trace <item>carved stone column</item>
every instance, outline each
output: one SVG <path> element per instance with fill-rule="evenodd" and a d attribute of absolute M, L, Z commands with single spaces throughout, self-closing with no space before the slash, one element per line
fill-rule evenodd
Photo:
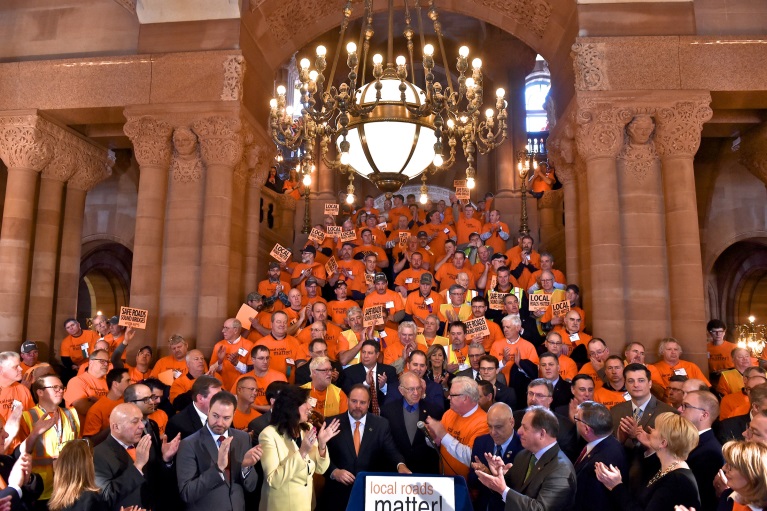
<path fill-rule="evenodd" d="M 8 173 L 0 236 L 0 266 L 4 275 L 0 280 L 0 350 L 18 350 L 23 334 L 26 295 L 38 173 L 47 165 L 53 154 L 54 140 L 40 128 L 41 120 L 35 113 L 24 113 L 19 115 L 4 115 L 0 117 L 0 156 L 6 165 Z"/>
<path fill-rule="evenodd" d="M 559 123 L 548 140 L 548 147 L 549 159 L 554 163 L 557 178 L 563 186 L 564 200 L 565 264 L 559 263 L 557 267 L 563 267 L 569 282 L 577 284 L 581 282 L 580 277 L 578 246 L 578 204 L 577 187 L 575 171 L 575 143 L 574 139 L 575 133 L 572 123 L 574 119 L 567 117 Z"/>
<path fill-rule="evenodd" d="M 59 259 L 59 270 L 56 300 L 55 340 L 57 348 L 60 342 L 66 335 L 63 322 L 68 318 L 76 317 L 79 285 L 83 225 L 86 194 L 97 184 L 111 175 L 111 167 L 114 163 L 114 157 L 111 151 L 107 152 L 89 144 L 83 144 L 78 151 L 76 172 L 67 182 L 66 193 L 62 225 L 62 237 Z"/>
<path fill-rule="evenodd" d="M 592 276 L 591 267 L 590 231 L 589 216 L 589 194 L 586 176 L 585 163 L 581 157 L 577 155 L 573 166 L 577 193 L 577 216 L 576 220 L 578 233 L 577 244 L 579 278 L 578 283 L 581 289 L 581 299 L 584 310 L 592 310 L 592 294 L 589 288 Z M 586 324 L 587 328 L 592 328 L 592 316 L 587 314 Z"/>
<path fill-rule="evenodd" d="M 198 303 L 204 195 L 204 178 L 206 171 L 200 153 L 197 137 L 189 128 L 182 125 L 174 129 L 172 140 L 173 147 L 168 184 L 162 271 L 162 291 L 159 310 L 162 320 L 159 326 L 158 349 L 164 355 L 168 340 L 172 334 L 180 334 L 187 340 L 196 338 L 196 320 Z"/>
<path fill-rule="evenodd" d="M 264 147 L 254 146 L 248 153 L 248 165 L 250 169 L 247 184 L 245 235 L 245 253 L 241 292 L 245 295 L 256 290 L 260 277 L 266 273 L 259 271 L 259 262 L 258 251 L 259 247 L 261 203 L 261 188 L 264 184 L 268 176 L 269 168 L 267 151 Z"/>
<path fill-rule="evenodd" d="M 577 120 L 579 127 L 576 137 L 578 152 L 583 158 L 586 166 L 586 178 L 590 200 L 588 209 L 591 281 L 588 292 L 592 299 L 592 306 L 589 312 L 592 322 L 594 335 L 605 338 L 612 350 L 620 350 L 625 338 L 625 321 L 624 290 L 621 260 L 622 253 L 621 246 L 620 210 L 615 159 L 623 143 L 623 129 L 631 117 L 628 112 L 608 102 L 601 102 L 592 97 L 578 97 Z"/>
<path fill-rule="evenodd" d="M 561 221 L 563 209 L 563 203 L 564 193 L 562 189 L 558 189 L 545 192 L 541 198 L 537 202 L 537 207 L 539 214 L 539 222 L 540 246 L 545 248 L 555 256 L 555 261 L 561 261 L 564 257 L 564 251 L 557 250 L 557 234 L 563 231 L 563 227 Z"/>
<path fill-rule="evenodd" d="M 652 115 L 656 108 L 639 106 L 635 110 L 636 114 L 626 128 L 625 141 L 618 157 L 618 179 L 621 208 L 621 224 L 623 236 L 623 251 L 622 260 L 626 290 L 626 338 L 644 343 L 648 347 L 655 346 L 658 340 L 670 335 L 664 221 L 664 205 L 661 180 L 660 163 L 656 150 L 653 136 L 655 125 Z"/>
<path fill-rule="evenodd" d="M 136 212 L 136 224 L 131 281 L 130 306 L 148 310 L 147 330 L 137 332 L 137 343 L 155 345 L 157 341 L 160 311 L 160 295 L 162 280 L 163 246 L 169 168 L 171 153 L 171 137 L 173 129 L 170 124 L 150 116 L 143 116 L 132 113 L 128 108 L 125 114 L 128 120 L 124 127 L 125 134 L 130 138 L 134 148 L 134 155 L 140 167 L 138 194 Z"/>
<path fill-rule="evenodd" d="M 42 171 L 38 202 L 28 308 L 26 328 L 26 338 L 37 341 L 40 348 L 41 360 L 49 360 L 47 347 L 52 335 L 55 285 L 56 280 L 64 186 L 75 172 L 78 159 L 78 147 L 88 144 L 73 133 L 47 122 L 51 126 L 47 129 L 55 139 L 53 156 L 50 162 Z"/>
<path fill-rule="evenodd" d="M 764 123 L 754 128 L 750 129 L 747 133 L 743 135 L 738 160 L 750 172 L 767 186 L 767 123 Z"/>
<path fill-rule="evenodd" d="M 241 291 L 241 282 L 244 264 L 246 235 L 245 229 L 246 223 L 246 200 L 248 189 L 247 185 L 249 174 L 247 155 L 255 144 L 253 131 L 247 123 L 243 122 L 242 136 L 243 148 L 240 161 L 235 167 L 233 176 L 231 229 L 229 272 L 228 309 L 234 311 L 244 302 L 245 298 Z"/>
<path fill-rule="evenodd" d="M 666 245 L 669 269 L 669 288 L 671 329 L 672 335 L 680 341 L 685 350 L 685 356 L 699 363 L 701 367 L 706 367 L 706 357 L 705 347 L 700 341 L 700 332 L 704 332 L 706 321 L 703 276 L 693 160 L 699 146 L 702 126 L 714 114 L 709 106 L 711 99 L 709 93 L 699 93 L 686 100 L 677 102 L 671 106 L 657 109 L 657 119 L 656 146 L 661 159 L 665 205 L 666 235 Z"/>
<path fill-rule="evenodd" d="M 200 281 L 197 321 L 197 347 L 207 353 L 220 338 L 220 328 L 223 318 L 228 317 L 227 302 L 229 283 L 229 252 L 231 245 L 232 191 L 234 167 L 239 164 L 242 154 L 241 123 L 238 117 L 215 116 L 196 121 L 192 128 L 199 138 L 202 156 L 206 169 Z"/>

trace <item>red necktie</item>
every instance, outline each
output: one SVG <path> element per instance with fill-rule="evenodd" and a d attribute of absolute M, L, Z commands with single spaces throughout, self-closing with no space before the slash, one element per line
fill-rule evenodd
<path fill-rule="evenodd" d="M 378 401 L 377 390 L 377 386 L 376 375 L 373 368 L 371 369 L 372 379 L 371 377 L 372 383 L 370 387 L 371 395 L 371 404 L 370 411 L 375 415 L 380 415 L 380 410 Z"/>
<path fill-rule="evenodd" d="M 587 454 L 587 447 L 584 447 L 581 452 L 575 463 L 576 465 L 580 463 L 584 459 Z"/>

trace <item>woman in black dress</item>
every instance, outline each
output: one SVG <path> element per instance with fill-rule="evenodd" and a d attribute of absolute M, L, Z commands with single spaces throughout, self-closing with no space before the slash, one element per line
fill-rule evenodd
<path fill-rule="evenodd" d="M 636 436 L 641 443 L 648 446 L 655 451 L 662 467 L 636 495 L 632 497 L 627 484 L 622 484 L 620 471 L 615 466 L 596 463 L 596 476 L 610 491 L 610 498 L 616 509 L 627 511 L 674 511 L 676 505 L 700 509 L 700 499 L 695 478 L 685 461 L 690 452 L 697 446 L 699 439 L 698 431 L 690 421 L 672 412 L 658 414 L 655 421 L 655 428 L 648 434 L 642 431 Z"/>

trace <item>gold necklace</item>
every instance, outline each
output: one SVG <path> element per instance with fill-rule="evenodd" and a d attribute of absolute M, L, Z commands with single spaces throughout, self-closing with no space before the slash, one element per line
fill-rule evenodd
<path fill-rule="evenodd" d="M 675 468 L 681 461 L 675 461 L 664 470 L 660 471 L 648 482 L 647 486 L 648 488 Z"/>

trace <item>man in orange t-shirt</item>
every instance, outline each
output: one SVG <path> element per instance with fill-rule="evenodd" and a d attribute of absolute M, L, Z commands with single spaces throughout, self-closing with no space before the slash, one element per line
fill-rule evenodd
<path fill-rule="evenodd" d="M 487 319 L 486 314 L 488 307 L 488 303 L 484 297 L 477 296 L 471 299 L 471 307 L 472 315 L 468 320 L 485 317 L 487 326 L 489 330 L 489 335 L 482 337 L 473 337 L 470 342 L 474 343 L 481 342 L 487 353 L 495 342 L 505 340 L 501 327 L 494 322 Z"/>
<path fill-rule="evenodd" d="M 367 288 L 364 275 L 365 273 L 365 265 L 360 261 L 352 258 L 353 247 L 353 243 L 344 243 L 340 249 L 337 264 L 338 268 L 333 274 L 328 276 L 328 282 L 333 287 L 337 282 L 346 281 L 347 289 L 351 292 L 353 300 L 364 299 Z"/>
<path fill-rule="evenodd" d="M 426 246 L 428 246 L 434 255 L 433 259 L 435 263 L 444 256 L 444 244 L 449 239 L 455 241 L 457 236 L 453 228 L 447 223 L 441 221 L 440 216 L 438 212 L 433 212 L 427 215 L 427 223 L 419 228 L 419 234 L 421 230 L 426 234 Z M 430 267 L 430 271 L 434 271 L 434 267 Z"/>
<path fill-rule="evenodd" d="M 455 227 L 457 235 L 457 240 L 458 246 L 469 242 L 470 235 L 473 233 L 480 233 L 482 230 L 482 222 L 474 217 L 475 209 L 473 205 L 470 203 L 463 206 L 463 214 L 455 223 Z"/>
<path fill-rule="evenodd" d="M 565 315 L 563 324 L 556 326 L 552 331 L 559 334 L 563 343 L 563 352 L 567 354 L 571 354 L 573 349 L 579 345 L 583 345 L 587 346 L 592 336 L 582 331 L 581 327 L 582 323 L 582 318 L 578 312 L 571 310 Z"/>
<path fill-rule="evenodd" d="M 0 354 L 0 417 L 5 424 L 14 407 L 14 401 L 21 402 L 21 410 L 26 410 L 35 406 L 30 390 L 25 386 L 19 383 L 22 377 L 22 372 L 20 356 L 14 352 L 7 351 Z"/>
<path fill-rule="evenodd" d="M 606 380 L 601 387 L 595 389 L 594 396 L 594 401 L 601 403 L 610 409 L 617 404 L 630 400 L 631 398 L 626 389 L 624 375 L 624 366 L 622 358 L 616 355 L 611 355 L 605 361 L 604 365 Z"/>
<path fill-rule="evenodd" d="M 328 349 L 328 354 L 331 359 L 336 359 L 338 350 L 338 339 L 341 335 L 342 331 L 340 327 L 328 321 L 327 312 L 327 306 L 323 303 L 315 303 L 312 309 L 312 315 L 313 321 L 311 325 L 302 329 L 296 337 L 300 344 L 301 352 L 299 359 L 304 360 L 309 360 L 308 345 L 321 332 L 321 338 L 326 342 Z"/>
<path fill-rule="evenodd" d="M 419 284 L 418 291 L 408 294 L 405 304 L 406 319 L 408 316 L 418 324 L 422 326 L 425 319 L 429 314 L 433 314 L 439 311 L 441 306 L 444 302 L 441 296 L 432 289 L 433 282 L 433 278 L 431 274 L 427 272 L 422 274 L 418 281 Z"/>
<path fill-rule="evenodd" d="M 496 209 L 489 211 L 489 217 L 488 222 L 483 225 L 480 236 L 485 245 L 491 247 L 494 253 L 505 253 L 507 249 L 507 242 L 510 237 L 510 231 L 508 225 L 500 220 L 500 212 Z"/>
<path fill-rule="evenodd" d="M 568 356 L 563 354 L 562 351 L 563 342 L 561 336 L 557 333 L 552 331 L 547 334 L 544 344 L 547 351 L 558 356 L 558 360 L 560 368 L 560 377 L 566 380 L 571 381 L 578 373 L 578 369 L 576 363 Z"/>
<path fill-rule="evenodd" d="M 86 415 L 82 431 L 83 438 L 93 436 L 104 430 L 109 428 L 109 416 L 112 410 L 119 404 L 123 402 L 123 392 L 131 383 L 128 370 L 124 368 L 118 368 L 108 371 L 106 378 L 109 389 L 108 393 L 93 404 Z"/>
<path fill-rule="evenodd" d="M 446 254 L 444 258 L 437 263 L 435 267 L 436 271 L 435 278 L 440 283 L 439 290 L 442 293 L 456 283 L 456 278 L 459 273 L 467 273 L 469 280 L 469 285 L 467 289 L 476 289 L 473 272 L 466 262 L 466 257 L 464 253 L 459 251 L 455 251 L 455 245 L 450 241 L 446 243 Z"/>
<path fill-rule="evenodd" d="M 363 254 L 360 258 L 364 258 L 368 254 L 372 253 L 376 255 L 377 259 L 377 267 L 380 269 L 389 267 L 389 261 L 384 250 L 377 244 L 373 244 L 372 231 L 369 229 L 365 228 L 361 230 L 362 244 L 361 244 L 355 248 L 352 243 L 348 243 L 351 253 L 355 258 L 354 260 L 360 262 L 356 258 L 358 254 Z M 345 242 L 342 248 L 348 244 Z"/>
<path fill-rule="evenodd" d="M 425 422 L 431 438 L 435 439 L 444 461 L 443 466 L 443 475 L 459 475 L 467 479 L 471 462 L 471 452 L 476 438 L 489 433 L 486 412 L 479 407 L 479 391 L 477 382 L 467 377 L 455 377 L 452 382 L 449 395 L 450 399 L 450 409 L 445 412 L 440 422 L 429 416 Z"/>
<path fill-rule="evenodd" d="M 223 339 L 213 347 L 210 365 L 220 375 L 225 388 L 231 388 L 238 377 L 247 372 L 247 367 L 251 362 L 250 352 L 254 344 L 240 335 L 242 329 L 240 321 L 235 318 L 229 318 L 224 323 L 222 330 Z"/>
<path fill-rule="evenodd" d="M 63 397 L 66 403 L 74 407 L 77 411 L 80 417 L 85 417 L 88 410 L 100 397 L 104 396 L 108 393 L 108 389 L 105 377 L 108 371 L 109 358 L 107 350 L 96 350 L 89 356 L 88 367 L 85 372 L 70 379 L 65 390 Z"/>
<path fill-rule="evenodd" d="M 708 387 L 710 383 L 697 365 L 693 363 L 680 358 L 683 353 L 681 345 L 673 338 L 664 338 L 659 345 L 659 356 L 661 359 L 653 365 L 659 370 L 660 380 L 655 382 L 665 390 L 668 385 L 669 379 L 673 374 L 678 374 L 686 376 L 690 379 L 699 379 L 705 382 Z"/>
<path fill-rule="evenodd" d="M 513 275 L 525 290 L 530 287 L 529 279 L 533 272 L 541 269 L 540 258 L 540 254 L 533 249 L 533 238 L 527 234 L 520 237 L 519 247 L 514 247 L 507 251 L 506 255 L 509 261 L 508 265 Z"/>
<path fill-rule="evenodd" d="M 313 359 L 309 364 L 311 379 L 308 383 L 304 384 L 302 388 L 310 389 L 310 399 L 314 399 L 313 409 L 324 416 L 328 417 L 344 413 L 348 410 L 348 402 L 346 394 L 338 387 L 332 384 L 332 373 L 333 369 L 329 358 L 325 357 L 318 357 Z"/>
<path fill-rule="evenodd" d="M 262 414 L 270 411 L 270 405 L 266 397 L 266 388 L 273 382 L 287 382 L 285 374 L 271 368 L 271 354 L 269 348 L 263 345 L 257 345 L 251 350 L 251 355 L 253 363 L 253 370 L 239 377 L 229 392 L 236 393 L 240 380 L 249 377 L 255 379 L 256 388 L 255 399 L 252 405 L 253 408 Z"/>
<path fill-rule="evenodd" d="M 187 404 L 191 403 L 191 393 L 186 396 L 179 404 L 174 403 L 179 396 L 182 396 L 191 391 L 194 381 L 199 377 L 207 372 L 207 364 L 204 356 L 201 351 L 195 349 L 188 352 L 186 358 L 186 364 L 188 371 L 179 377 L 175 379 L 170 387 L 169 396 L 170 401 L 177 410 L 181 410 Z"/>
<path fill-rule="evenodd" d="M 737 348 L 737 345 L 726 340 L 725 341 L 726 325 L 722 320 L 715 319 L 709 321 L 707 325 L 707 331 L 712 339 L 707 345 L 709 372 L 720 372 L 727 369 L 731 369 L 734 365 L 731 355 L 733 349 Z"/>
<path fill-rule="evenodd" d="M 342 328 L 346 324 L 346 316 L 348 309 L 358 304 L 355 301 L 347 298 L 348 285 L 345 281 L 339 280 L 333 287 L 337 299 L 327 303 L 328 314 L 332 322 Z"/>
<path fill-rule="evenodd" d="M 258 388 L 256 384 L 255 378 L 249 375 L 244 375 L 237 380 L 236 389 L 237 406 L 235 409 L 232 426 L 238 430 L 246 431 L 250 422 L 261 415 L 253 406 Z"/>
<path fill-rule="evenodd" d="M 388 312 L 388 316 L 393 323 L 399 323 L 405 316 L 404 304 L 400 294 L 387 288 L 388 282 L 386 275 L 381 272 L 377 272 L 374 277 L 374 291 L 366 297 L 363 303 L 363 310 L 378 305 L 383 305 Z M 396 327 L 396 325 L 391 326 Z"/>
<path fill-rule="evenodd" d="M 424 274 L 429 272 L 422 267 L 423 256 L 420 252 L 416 251 L 411 254 L 406 252 L 406 254 L 402 261 L 408 262 L 410 267 L 406 269 L 399 271 L 395 280 L 395 290 L 401 294 L 403 299 L 407 299 L 408 295 L 418 289 L 420 284 L 420 277 Z M 395 265 L 395 273 L 397 270 L 397 265 Z"/>
<path fill-rule="evenodd" d="M 267 279 L 263 280 L 258 284 L 257 291 L 268 302 L 273 305 L 274 310 L 279 310 L 285 307 L 287 300 L 287 294 L 291 287 L 289 282 L 280 279 L 281 273 L 280 264 L 273 261 L 268 264 Z"/>
<path fill-rule="evenodd" d="M 512 366 L 520 360 L 528 360 L 537 365 L 540 361 L 534 345 L 520 336 L 522 325 L 519 316 L 513 315 L 507 315 L 502 320 L 502 325 L 504 338 L 492 344 L 489 354 L 498 359 L 501 363 L 501 367 Z"/>
<path fill-rule="evenodd" d="M 99 337 L 96 332 L 89 330 L 82 330 L 80 324 L 76 318 L 70 318 L 65 321 L 65 326 L 68 336 L 62 340 L 59 350 L 59 354 L 64 368 L 68 370 L 72 370 L 74 375 L 80 366 L 86 362 L 90 353 L 92 352 Z"/>
<path fill-rule="evenodd" d="M 256 346 L 265 346 L 269 349 L 271 356 L 269 368 L 279 372 L 287 377 L 287 381 L 294 381 L 295 375 L 294 373 L 296 361 L 301 353 L 299 342 L 295 337 L 287 335 L 288 325 L 288 317 L 286 313 L 282 311 L 277 311 L 272 314 L 271 322 L 273 327 L 270 334 L 260 339 L 256 342 Z"/>
<path fill-rule="evenodd" d="M 317 281 L 319 286 L 322 287 L 325 285 L 327 276 L 324 266 L 315 262 L 316 254 L 316 248 L 310 245 L 305 247 L 301 251 L 301 263 L 297 264 L 293 270 L 291 281 L 291 286 L 298 288 L 301 293 L 305 295 L 305 282 L 308 278 L 313 276 Z"/>

